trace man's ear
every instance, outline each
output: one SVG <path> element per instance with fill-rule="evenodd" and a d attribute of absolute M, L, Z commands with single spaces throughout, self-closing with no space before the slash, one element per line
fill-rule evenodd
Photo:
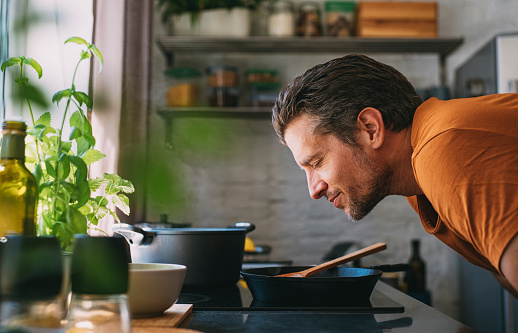
<path fill-rule="evenodd" d="M 362 143 L 367 145 L 374 149 L 377 149 L 381 147 L 383 143 L 385 134 L 385 128 L 382 115 L 377 109 L 371 107 L 367 107 L 362 110 L 358 115 L 359 135 L 359 139 Z"/>

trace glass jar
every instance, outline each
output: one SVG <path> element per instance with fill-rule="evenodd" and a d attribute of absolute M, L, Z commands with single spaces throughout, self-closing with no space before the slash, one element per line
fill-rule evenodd
<path fill-rule="evenodd" d="M 268 22 L 268 34 L 271 36 L 280 37 L 295 36 L 295 19 L 294 6 L 291 1 L 283 0 L 279 0 L 279 1 L 272 3 Z"/>
<path fill-rule="evenodd" d="M 2 282 L 0 286 L 0 332 L 62 332 L 61 320 L 63 319 L 62 306 L 60 302 L 59 295 L 62 286 L 63 274 L 63 268 L 59 243 L 55 236 L 29 236 L 13 235 L 8 237 L 7 243 L 1 245 L 0 268 L 2 275 Z"/>
<path fill-rule="evenodd" d="M 121 237 L 93 237 L 86 235 L 76 235 L 74 241 L 74 248 L 72 256 L 71 278 L 72 282 L 72 298 L 67 316 L 67 321 L 65 327 L 67 333 L 79 332 L 86 333 L 131 333 L 131 319 L 127 294 L 129 282 L 129 268 L 130 254 L 126 240 Z"/>
<path fill-rule="evenodd" d="M 207 73 L 210 87 L 236 87 L 238 84 L 238 68 L 234 66 L 224 65 L 217 65 L 207 68 Z"/>
<path fill-rule="evenodd" d="M 250 102 L 251 106 L 256 107 L 273 107 L 274 104 L 278 96 L 280 89 L 280 84 L 277 82 L 253 82 L 249 84 L 250 88 Z"/>
<path fill-rule="evenodd" d="M 326 21 L 326 28 L 327 36 L 342 37 L 353 36 L 354 32 L 354 16 L 356 5 L 356 3 L 351 1 L 330 1 L 325 3 Z"/>
<path fill-rule="evenodd" d="M 169 87 L 166 92 L 167 106 L 176 107 L 190 107 L 198 105 L 199 97 L 199 86 L 201 74 L 198 70 L 188 67 L 180 67 L 167 70 L 164 73 L 168 79 L 168 83 Z"/>
<path fill-rule="evenodd" d="M 209 89 L 208 96 L 210 106 L 219 107 L 234 107 L 238 106 L 239 102 L 239 89 L 232 87 L 213 87 Z"/>
<path fill-rule="evenodd" d="M 322 36 L 322 26 L 320 13 L 319 4 L 315 2 L 304 2 L 299 5 L 299 10 L 297 24 L 297 35 L 307 37 L 315 37 Z"/>

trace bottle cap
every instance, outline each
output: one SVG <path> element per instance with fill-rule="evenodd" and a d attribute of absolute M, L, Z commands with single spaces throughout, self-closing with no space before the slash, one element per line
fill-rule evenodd
<path fill-rule="evenodd" d="M 356 2 L 350 1 L 328 1 L 330 2 L 325 2 L 325 11 L 328 12 L 354 12 L 356 7 Z"/>
<path fill-rule="evenodd" d="M 1 274 L 0 283 L 1 299 L 22 300 L 42 300 L 57 296 L 61 291 L 63 275 L 63 261 L 58 241 L 56 237 L 43 237 L 14 235 L 8 237 L 6 244 L 1 244 L 0 267 Z"/>
<path fill-rule="evenodd" d="M 128 245 L 125 239 L 119 236 L 109 237 L 93 237 L 86 235 L 76 235 L 75 237 L 72 258 L 72 275 L 71 279 L 72 285 L 72 292 L 79 294 L 105 295 L 112 294 L 126 294 L 128 289 L 128 262 L 130 262 L 130 256 L 128 250 Z"/>
<path fill-rule="evenodd" d="M 17 130 L 25 132 L 27 128 L 27 126 L 25 122 L 24 121 L 16 120 L 4 120 L 2 124 L 2 129 L 10 129 Z"/>

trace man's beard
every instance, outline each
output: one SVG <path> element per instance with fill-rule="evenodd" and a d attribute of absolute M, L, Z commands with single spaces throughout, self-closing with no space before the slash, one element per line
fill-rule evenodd
<path fill-rule="evenodd" d="M 383 199 L 390 194 L 390 186 L 392 179 L 393 172 L 387 165 L 379 163 L 369 158 L 361 148 L 357 148 L 352 152 L 356 163 L 367 176 L 368 180 L 358 185 L 348 187 L 349 201 L 349 214 L 346 215 L 353 221 L 358 221 L 362 219 Z"/>

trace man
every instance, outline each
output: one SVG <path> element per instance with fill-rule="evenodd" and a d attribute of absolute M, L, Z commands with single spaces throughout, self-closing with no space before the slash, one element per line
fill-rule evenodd
<path fill-rule="evenodd" d="M 392 67 L 361 55 L 349 55 L 314 67 L 298 77 L 281 92 L 272 110 L 272 122 L 280 141 L 289 147 L 297 163 L 306 173 L 310 195 L 314 200 L 324 197 L 354 220 L 360 220 L 367 214 L 385 197 L 391 195 L 404 195 L 419 215 L 424 228 L 472 263 L 493 272 L 501 284 L 517 296 L 518 278 L 518 94 L 504 94 L 446 101 L 432 98 L 424 102 L 404 76 Z"/>

